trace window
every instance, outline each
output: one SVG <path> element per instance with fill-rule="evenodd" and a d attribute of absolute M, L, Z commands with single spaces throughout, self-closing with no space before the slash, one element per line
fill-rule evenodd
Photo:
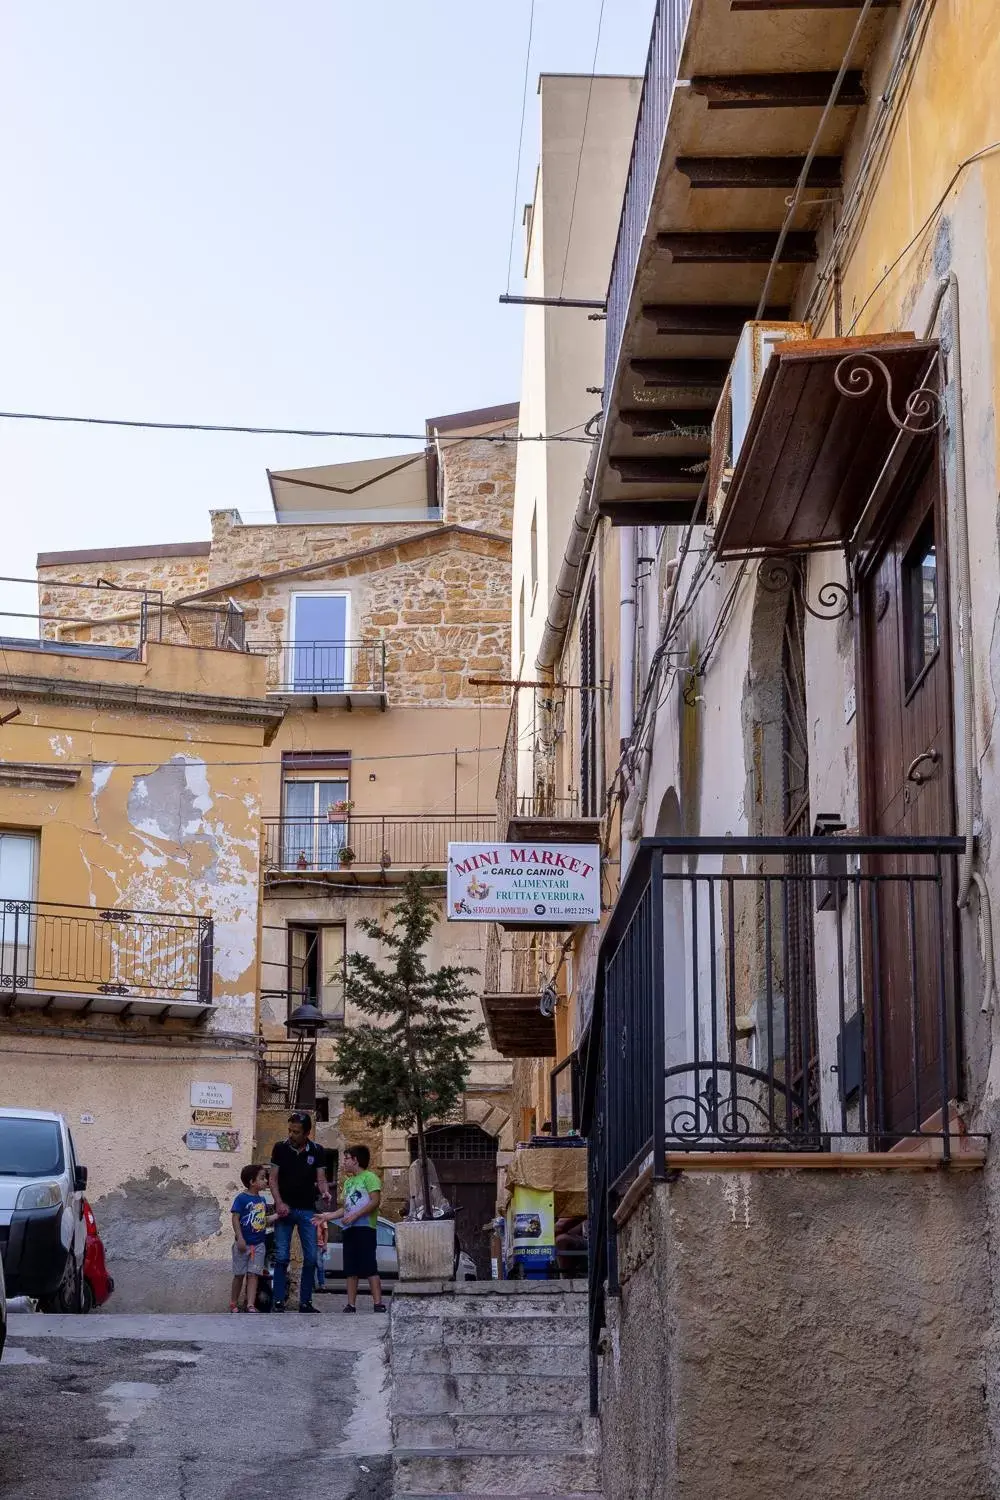
<path fill-rule="evenodd" d="M 296 690 L 320 693 L 341 691 L 353 681 L 353 671 L 348 644 L 350 609 L 350 597 L 345 593 L 310 593 L 293 594 L 291 603 L 292 639 L 288 647 L 289 660 L 286 667 L 286 681 Z"/>
<path fill-rule="evenodd" d="M 343 924 L 319 925 L 297 925 L 288 926 L 288 1000 L 289 1014 L 302 1004 L 315 1004 L 329 1021 L 343 1021 L 345 1008 L 344 986 L 346 957 L 346 928 Z"/>
<path fill-rule="evenodd" d="M 533 604 L 538 583 L 538 543 L 537 520 L 537 501 L 533 510 L 530 533 L 530 574 L 532 593 L 532 602 Z"/>
<path fill-rule="evenodd" d="M 0 837 L 0 900 L 30 901 L 34 898 L 35 874 L 37 863 L 37 837 L 31 834 L 1 832 Z"/>
<path fill-rule="evenodd" d="M 941 632 L 938 573 L 933 521 L 932 516 L 920 531 L 903 564 L 904 620 L 907 691 L 913 687 L 939 650 Z"/>
<path fill-rule="evenodd" d="M 600 812 L 598 721 L 597 604 L 596 579 L 592 577 L 588 586 L 581 617 L 580 634 L 580 692 L 581 814 L 585 817 L 598 817 Z"/>
<path fill-rule="evenodd" d="M 322 871 L 336 870 L 339 863 L 339 850 L 346 845 L 349 823 L 349 809 L 339 810 L 337 805 L 348 801 L 349 783 L 346 778 L 318 778 L 296 775 L 285 779 L 283 790 L 282 845 L 282 868 Z"/>

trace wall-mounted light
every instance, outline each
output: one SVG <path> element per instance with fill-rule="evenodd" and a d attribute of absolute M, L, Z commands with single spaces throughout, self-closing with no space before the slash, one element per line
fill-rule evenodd
<path fill-rule="evenodd" d="M 374 771 L 369 773 L 369 782 L 375 782 L 377 778 L 376 779 L 376 774 Z"/>

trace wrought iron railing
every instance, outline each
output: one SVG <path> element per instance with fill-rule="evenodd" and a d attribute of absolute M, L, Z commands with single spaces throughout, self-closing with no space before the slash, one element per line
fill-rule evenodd
<path fill-rule="evenodd" d="M 250 652 L 267 657 L 267 683 L 269 691 L 286 695 L 342 695 L 366 693 L 384 694 L 386 689 L 386 642 L 377 641 L 254 641 L 247 646 Z"/>
<path fill-rule="evenodd" d="M 652 201 L 671 97 L 692 0 L 657 0 L 646 64 L 637 122 L 608 290 L 605 356 L 604 395 L 605 411 L 611 400 L 615 374 L 643 238 Z"/>
<path fill-rule="evenodd" d="M 273 1109 L 314 1108 L 316 1100 L 316 1042 L 313 1038 L 298 1037 L 288 1040 L 269 1041 L 261 1038 L 258 1060 L 258 1109 Z"/>
<path fill-rule="evenodd" d="M 265 869 L 272 872 L 312 872 L 389 871 L 395 869 L 446 869 L 449 842 L 489 842 L 496 837 L 496 820 L 487 814 L 424 814 L 348 815 L 330 820 L 287 817 L 263 819 Z"/>
<path fill-rule="evenodd" d="M 0 899 L 0 1004 L 6 995 L 12 1005 L 20 991 L 46 991 L 152 999 L 164 997 L 208 1005 L 212 1000 L 213 950 L 213 923 L 210 918 L 170 913 L 86 908 L 62 904 Z"/>
<path fill-rule="evenodd" d="M 564 731 L 565 707 L 565 689 L 556 684 L 515 688 L 501 759 L 497 792 L 498 826 L 501 838 L 506 838 L 511 820 L 516 817 L 547 817 L 570 818 L 579 816 L 579 799 L 577 795 L 557 791 L 557 767 L 556 746 Z"/>
<path fill-rule="evenodd" d="M 643 1168 L 665 1179 L 668 1152 L 763 1150 L 806 1151 L 888 1149 L 906 1140 L 932 1140 L 947 1161 L 959 1126 L 952 1107 L 957 1091 L 957 983 L 953 931 L 955 857 L 964 843 L 952 837 L 833 837 L 812 838 L 648 839 L 640 844 L 602 940 L 581 1112 L 590 1150 L 592 1380 L 606 1289 L 615 1291 L 614 1210 Z"/>
<path fill-rule="evenodd" d="M 484 992 L 490 994 L 540 994 L 548 973 L 543 945 L 544 934 L 520 930 L 506 932 L 496 924 L 491 924 L 487 931 L 484 965 Z"/>

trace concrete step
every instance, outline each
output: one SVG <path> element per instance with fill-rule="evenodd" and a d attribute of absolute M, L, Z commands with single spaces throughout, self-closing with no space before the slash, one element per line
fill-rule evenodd
<path fill-rule="evenodd" d="M 585 1346 L 587 1327 L 585 1318 L 562 1316 L 521 1316 L 514 1318 L 451 1316 L 428 1316 L 399 1319 L 394 1314 L 392 1320 L 392 1340 L 394 1349 L 411 1345 L 478 1343 L 485 1341 L 498 1344 L 510 1341 Z"/>
<path fill-rule="evenodd" d="M 516 1372 L 492 1374 L 465 1372 L 454 1374 L 427 1373 L 426 1363 L 421 1362 L 413 1373 L 397 1373 L 393 1382 L 392 1406 L 394 1415 L 446 1414 L 458 1411 L 469 1413 L 495 1413 L 524 1407 L 526 1395 L 530 1391 L 532 1409 L 539 1412 L 586 1412 L 589 1405 L 589 1386 L 586 1367 L 581 1370 L 576 1363 L 572 1374 L 552 1375 L 526 1382 L 523 1364 L 518 1361 Z"/>
<path fill-rule="evenodd" d="M 393 1338 L 391 1359 L 394 1380 L 413 1375 L 469 1377 L 484 1376 L 518 1376 L 523 1390 L 525 1381 L 534 1381 L 536 1386 L 553 1378 L 576 1377 L 586 1381 L 588 1377 L 588 1353 L 585 1339 L 542 1345 L 526 1342 L 483 1340 L 458 1344 L 441 1340 L 431 1344 L 416 1340 L 406 1343 Z"/>
<path fill-rule="evenodd" d="M 528 1491 L 507 1491 L 508 1500 L 604 1500 L 601 1492 L 595 1490 L 567 1492 L 542 1492 L 536 1489 Z M 495 1500 L 494 1496 L 479 1492 L 462 1492 L 406 1493 L 405 1500 Z M 402 1500 L 403 1492 L 395 1491 L 394 1500 Z"/>
<path fill-rule="evenodd" d="M 463 1412 L 449 1414 L 393 1415 L 392 1428 L 394 1448 L 435 1451 L 445 1449 L 480 1451 L 509 1446 L 514 1451 L 529 1449 L 536 1453 L 574 1455 L 596 1453 L 599 1439 L 596 1424 L 590 1416 L 575 1412 L 525 1412 L 516 1410 L 487 1413 Z"/>
<path fill-rule="evenodd" d="M 599 1462 L 596 1456 L 587 1454 L 570 1455 L 531 1451 L 510 1452 L 443 1448 L 436 1451 L 416 1451 L 397 1448 L 394 1453 L 395 1494 L 398 1500 L 403 1498 L 450 1495 L 487 1497 L 555 1497 L 581 1493 L 600 1493 Z"/>
<path fill-rule="evenodd" d="M 434 1315 L 445 1319 L 481 1317 L 512 1319 L 549 1317 L 586 1319 L 587 1314 L 587 1297 L 578 1293 L 545 1292 L 519 1296 L 488 1291 L 478 1292 L 479 1287 L 491 1287 L 494 1283 L 469 1283 L 476 1292 L 433 1299 Z M 393 1323 L 425 1318 L 428 1314 L 429 1299 L 398 1293 L 393 1297 L 392 1312 Z"/>

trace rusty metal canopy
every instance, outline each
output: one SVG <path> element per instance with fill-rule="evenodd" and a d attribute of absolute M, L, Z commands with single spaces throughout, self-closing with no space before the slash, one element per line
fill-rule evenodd
<path fill-rule="evenodd" d="M 895 447 L 925 438 L 938 426 L 944 409 L 938 392 L 932 388 L 939 347 L 936 341 L 918 341 L 909 333 L 777 344 L 764 375 L 716 529 L 716 548 L 721 557 L 815 549 L 848 544 L 854 536 Z"/>
<path fill-rule="evenodd" d="M 483 993 L 482 1006 L 491 1043 L 498 1052 L 509 1058 L 526 1058 L 551 1057 L 556 1055 L 556 1035 L 554 1018 L 544 1016 L 539 1009 L 539 996 L 534 993 Z"/>

